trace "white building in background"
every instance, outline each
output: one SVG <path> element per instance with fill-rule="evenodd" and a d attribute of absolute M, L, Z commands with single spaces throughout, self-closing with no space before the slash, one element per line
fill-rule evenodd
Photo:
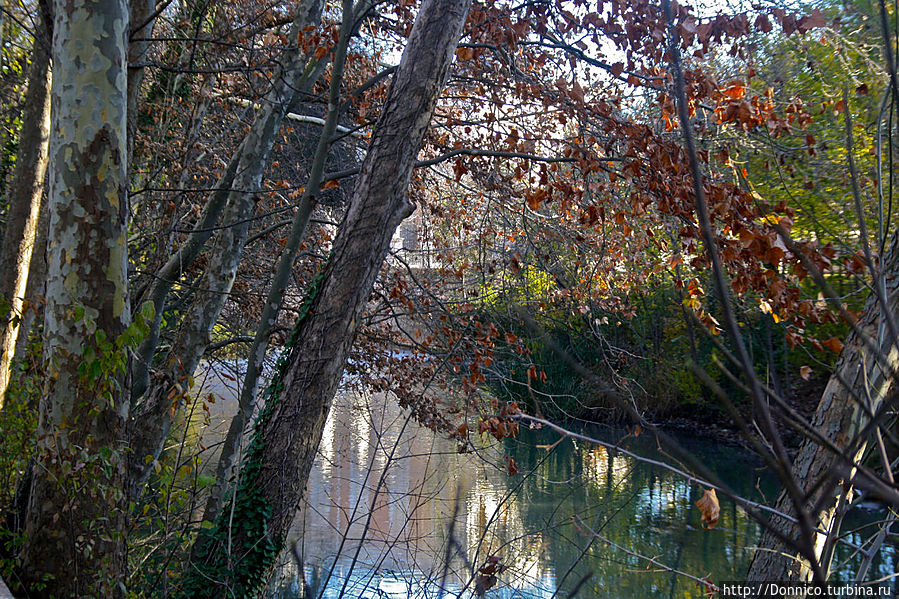
<path fill-rule="evenodd" d="M 400 261 L 404 262 L 410 267 L 418 269 L 426 269 L 431 268 L 431 250 L 430 245 L 422 235 L 423 221 L 420 210 L 416 209 L 412 215 L 401 222 L 397 228 L 391 241 L 391 256 L 388 256 L 388 260 Z"/>

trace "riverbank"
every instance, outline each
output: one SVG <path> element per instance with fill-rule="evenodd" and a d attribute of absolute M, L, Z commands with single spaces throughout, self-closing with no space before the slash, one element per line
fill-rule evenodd
<path fill-rule="evenodd" d="M 662 413 L 655 412 L 650 408 L 645 409 L 643 413 L 645 418 L 665 430 L 696 435 L 703 438 L 754 451 L 753 444 L 733 421 L 724 407 L 711 401 L 699 403 L 691 401 L 673 405 L 669 402 L 664 405 Z M 793 410 L 807 420 L 811 420 L 814 414 L 829 377 L 825 372 L 806 380 L 800 379 L 793 386 L 785 399 Z M 792 454 L 798 450 L 803 440 L 802 436 L 797 433 L 781 419 L 775 417 L 775 422 L 787 448 Z M 614 413 L 612 419 L 592 418 L 580 416 L 574 420 L 602 425 L 628 425 L 627 420 Z M 751 402 L 737 400 L 736 402 L 747 422 L 752 420 Z M 586 413 L 600 415 L 609 412 L 593 411 Z"/>

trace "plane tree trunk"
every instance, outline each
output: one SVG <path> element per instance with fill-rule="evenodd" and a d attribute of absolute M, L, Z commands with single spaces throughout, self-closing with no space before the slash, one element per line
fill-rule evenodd
<path fill-rule="evenodd" d="M 29 597 L 120 596 L 125 562 L 125 452 L 124 433 L 129 408 L 123 340 L 130 321 L 127 284 L 127 62 L 128 4 L 123 0 L 55 1 L 54 6 L 52 113 L 48 196 L 50 212 L 47 290 L 44 331 L 45 391 L 40 403 L 36 453 L 18 579 L 29 587 Z"/>

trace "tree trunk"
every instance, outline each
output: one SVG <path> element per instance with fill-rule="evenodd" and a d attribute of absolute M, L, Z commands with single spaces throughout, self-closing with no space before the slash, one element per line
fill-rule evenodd
<path fill-rule="evenodd" d="M 301 69 L 302 54 L 300 48 L 292 47 L 281 60 L 286 67 L 273 88 L 266 96 L 261 112 L 255 119 L 252 129 L 233 155 L 217 183 L 216 189 L 204 207 L 202 216 L 194 230 L 178 250 L 154 275 L 154 280 L 146 296 L 153 304 L 156 311 L 155 319 L 150 328 L 150 332 L 139 348 L 133 368 L 132 404 L 136 404 L 148 390 L 150 383 L 150 369 L 158 343 L 165 303 L 169 292 L 185 270 L 199 255 L 203 247 L 212 236 L 219 218 L 229 204 L 242 197 L 250 200 L 248 194 L 239 194 L 239 190 L 258 189 L 259 183 L 254 187 L 243 187 L 234 179 L 240 175 L 243 181 L 253 182 L 255 169 L 260 169 L 259 179 L 267 166 L 268 156 L 280 125 L 298 93 L 309 89 L 321 73 L 322 69 Z M 321 19 L 322 2 L 318 0 L 304 0 L 297 10 L 288 37 L 296 40 L 299 33 L 307 26 L 317 23 Z M 265 162 L 253 164 L 246 157 L 255 155 Z M 260 153 L 265 143 L 270 144 L 264 156 Z M 269 142 L 260 143 L 260 138 L 270 136 Z M 253 172 L 242 172 L 240 168 L 252 168 Z"/>
<path fill-rule="evenodd" d="M 217 517 L 227 484 L 239 455 L 245 429 L 255 409 L 260 380 L 271 331 L 275 325 L 295 262 L 298 249 L 318 198 L 325 165 L 337 126 L 340 110 L 340 93 L 346 56 L 355 21 L 351 1 L 344 4 L 344 12 L 340 35 L 335 51 L 330 83 L 327 115 L 312 162 L 304 191 L 291 224 L 291 229 L 284 247 L 279 257 L 277 266 L 248 357 L 246 371 L 240 393 L 237 412 L 231 421 L 223 443 L 217 466 L 215 483 L 211 489 L 203 514 L 203 520 L 213 522 Z"/>
<path fill-rule="evenodd" d="M 131 4 L 128 56 L 128 114 L 128 164 L 132 164 L 135 139 L 137 128 L 138 108 L 141 96 L 141 89 L 145 74 L 145 68 L 139 65 L 146 60 L 146 54 L 149 49 L 155 23 L 156 0 L 134 0 Z"/>
<path fill-rule="evenodd" d="M 255 194 L 246 190 L 260 190 L 264 172 L 268 165 L 270 153 L 283 120 L 300 89 L 305 89 L 311 82 L 303 80 L 305 60 L 301 48 L 294 47 L 283 56 L 284 70 L 272 89 L 266 96 L 263 107 L 240 148 L 240 156 L 223 220 L 230 225 L 219 231 L 204 274 L 197 283 L 198 290 L 183 319 L 182 325 L 166 363 L 151 386 L 146 398 L 136 407 L 130 433 L 132 455 L 129 468 L 132 494 L 138 493 L 151 468 L 146 456 L 157 458 L 170 429 L 173 414 L 182 401 L 188 387 L 186 381 L 196 369 L 209 341 L 209 336 L 227 300 L 237 272 L 255 204 Z M 288 35 L 294 40 L 305 27 L 320 21 L 323 2 L 319 0 L 307 0 L 299 8 Z M 171 393 L 175 385 L 180 385 L 183 391 Z"/>
<path fill-rule="evenodd" d="M 46 294 L 45 290 L 47 271 L 47 238 L 49 222 L 49 214 L 48 203 L 45 199 L 41 204 L 41 209 L 39 214 L 34 246 L 31 257 L 25 296 L 25 301 L 32 307 L 22 313 L 13 360 L 23 359 L 26 355 L 29 339 L 35 322 L 43 323 L 43 302 Z"/>
<path fill-rule="evenodd" d="M 810 495 L 803 509 L 812 511 L 812 521 L 820 531 L 813 540 L 802 540 L 798 525 L 784 518 L 773 517 L 769 525 L 797 543 L 813 545 L 816 557 L 824 572 L 828 572 L 832 546 L 838 536 L 841 516 L 850 498 L 856 470 L 851 465 L 859 462 L 867 446 L 867 439 L 858 437 L 870 423 L 869 414 L 876 413 L 894 390 L 895 375 L 899 360 L 899 355 L 887 329 L 883 311 L 899 317 L 899 235 L 895 235 L 883 263 L 882 292 L 887 301 L 885 306 L 880 303 L 875 292 L 868 297 L 858 324 L 860 335 L 854 332 L 849 335 L 813 418 L 812 426 L 841 451 L 842 457 L 813 440 L 806 440 L 793 464 L 793 475 L 800 489 Z M 769 531 L 765 531 L 751 565 L 747 581 L 810 581 L 812 572 L 809 561 L 800 557 L 795 549 L 787 546 Z M 776 509 L 791 516 L 796 514 L 795 504 L 783 492 L 777 501 Z M 865 339 L 876 344 L 877 352 L 865 343 Z"/>
<path fill-rule="evenodd" d="M 264 584 L 284 542 L 302 496 L 333 398 L 341 378 L 357 326 L 396 227 L 414 209 L 406 194 L 414 163 L 442 87 L 471 1 L 467 0 L 429 0 L 422 4 L 378 121 L 344 222 L 340 229 L 318 291 L 307 298 L 307 313 L 298 320 L 288 352 L 256 424 L 231 508 L 223 510 L 211 533 L 213 541 L 207 543 L 198 556 L 205 561 L 191 565 L 183 592 L 192 596 L 220 596 L 226 587 L 239 596 L 256 594 Z"/>
<path fill-rule="evenodd" d="M 56 1 L 54 7 L 52 114 L 49 177 L 50 224 L 44 346 L 47 377 L 39 415 L 37 451 L 18 580 L 29 586 L 29 597 L 120 596 L 125 560 L 124 435 L 129 408 L 123 335 L 130 321 L 127 286 L 127 135 L 126 130 L 128 5 L 124 0 Z"/>
<path fill-rule="evenodd" d="M 23 304 L 40 213 L 47 165 L 50 124 L 50 35 L 49 10 L 45 2 L 41 2 L 39 18 L 35 20 L 39 28 L 35 37 L 22 118 L 19 147 L 9 195 L 9 210 L 0 248 L 0 301 L 8 301 L 9 314 L 0 314 L 0 409 L 2 409 L 9 380 L 11 363 L 15 353 L 23 311 Z M 29 329 L 23 331 L 26 336 Z"/>

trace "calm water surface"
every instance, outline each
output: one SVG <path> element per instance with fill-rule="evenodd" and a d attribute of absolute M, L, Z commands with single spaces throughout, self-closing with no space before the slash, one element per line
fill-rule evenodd
<path fill-rule="evenodd" d="M 376 396 L 367 400 L 345 395 L 339 398 L 325 432 L 321 452 L 310 481 L 307 505 L 294 524 L 296 551 L 284 567 L 276 597 L 300 597 L 304 578 L 312 597 L 428 597 L 470 595 L 474 587 L 472 572 L 495 555 L 506 568 L 487 597 L 567 598 L 577 587 L 577 597 L 651 598 L 704 597 L 702 585 L 652 564 L 645 557 L 699 578 L 717 581 L 742 579 L 761 529 L 742 509 L 722 497 L 720 521 L 715 529 L 704 530 L 696 503 L 703 490 L 664 469 L 650 466 L 595 445 L 564 439 L 549 430 L 524 430 L 518 439 L 484 444 L 474 452 L 459 454 L 456 443 L 440 439 L 406 419 L 391 401 Z M 774 486 L 756 458 L 743 450 L 706 439 L 679 435 L 678 442 L 740 494 L 756 500 L 774 495 Z M 630 437 L 622 430 L 590 426 L 582 432 L 622 445 L 643 456 L 670 461 L 649 435 Z M 887 547 L 875 563 L 876 576 L 886 576 L 896 571 L 896 550 Z M 508 456 L 515 460 L 521 473 L 510 477 L 504 468 Z M 857 515 L 851 524 L 858 524 L 866 517 Z"/>
<path fill-rule="evenodd" d="M 336 400 L 309 483 L 306 504 L 297 517 L 292 534 L 294 549 L 286 558 L 271 596 L 286 598 L 303 597 L 303 584 L 311 597 L 326 599 L 432 597 L 472 596 L 474 572 L 492 559 L 504 568 L 487 597 L 543 598 L 576 596 L 584 598 L 671 598 L 704 597 L 703 586 L 685 576 L 675 575 L 646 559 L 712 582 L 743 579 L 760 527 L 740 508 L 721 496 L 721 519 L 713 530 L 704 530 L 696 503 L 703 489 L 662 468 L 650 466 L 602 447 L 575 441 L 548 430 L 523 430 L 517 439 L 500 442 L 484 439 L 474 451 L 458 453 L 458 446 L 409 421 L 390 399 L 342 394 Z M 776 488 L 753 454 L 715 441 L 681 434 L 676 440 L 741 495 L 750 499 L 774 498 Z M 619 429 L 587 427 L 580 432 L 621 445 L 642 456 L 674 463 L 647 433 L 636 438 Z M 897 572 L 896 547 L 885 547 L 874 561 L 872 579 Z M 860 527 L 884 514 L 855 512 L 846 526 Z M 510 477 L 505 469 L 509 458 L 514 459 L 520 472 Z M 837 558 L 850 560 L 845 577 L 852 568 L 850 552 L 844 549 Z M 860 542 L 860 533 L 849 538 Z"/>

